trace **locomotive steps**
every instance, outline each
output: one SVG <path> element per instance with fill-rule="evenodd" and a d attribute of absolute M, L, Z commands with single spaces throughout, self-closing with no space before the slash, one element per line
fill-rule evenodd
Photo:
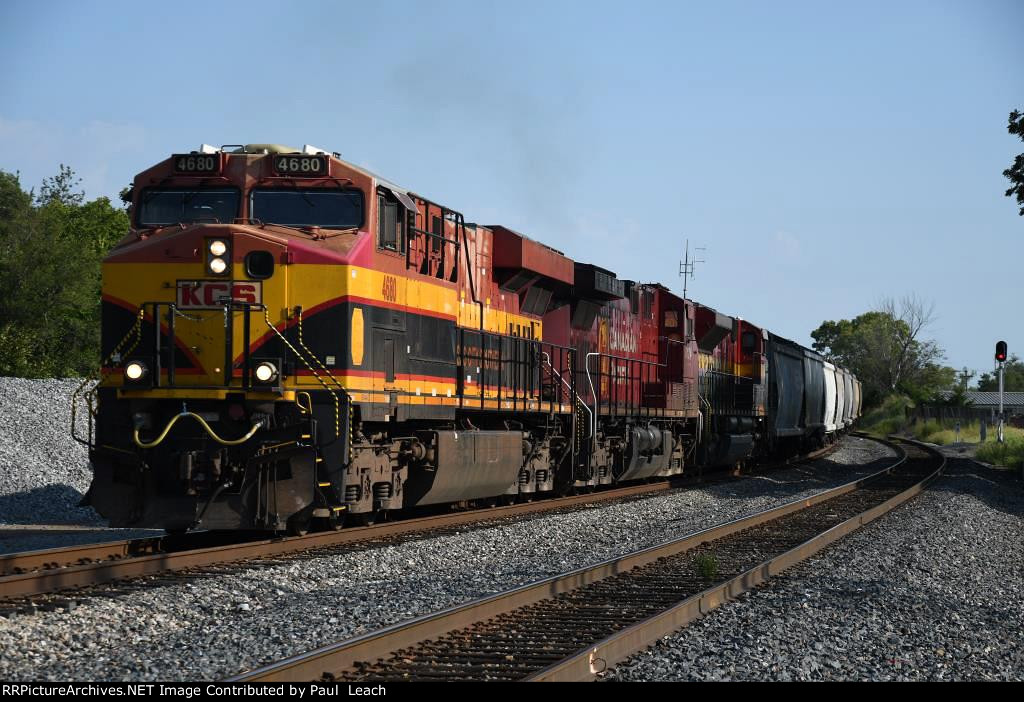
<path fill-rule="evenodd" d="M 377 681 L 431 679 L 582 680 L 596 677 L 631 654 L 813 554 L 916 495 L 939 475 L 946 461 L 932 450 L 910 444 L 903 457 L 881 472 L 811 497 L 617 558 L 300 655 L 236 676 L 236 680 L 265 681 L 332 679 Z"/>

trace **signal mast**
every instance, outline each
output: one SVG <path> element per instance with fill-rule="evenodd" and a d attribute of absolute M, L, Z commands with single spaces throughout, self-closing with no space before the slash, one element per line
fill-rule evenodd
<path fill-rule="evenodd" d="M 997 443 L 1004 443 L 1004 368 L 1007 357 L 1007 341 L 999 340 L 996 345 L 995 358 L 997 365 L 999 384 L 999 412 L 997 428 Z"/>

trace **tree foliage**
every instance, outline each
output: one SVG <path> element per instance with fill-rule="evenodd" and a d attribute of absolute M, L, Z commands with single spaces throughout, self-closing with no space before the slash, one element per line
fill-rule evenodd
<path fill-rule="evenodd" d="M 39 194 L 36 199 L 36 204 L 41 207 L 56 204 L 67 206 L 80 206 L 84 201 L 84 191 L 78 191 L 74 189 L 80 186 L 80 179 L 76 177 L 72 169 L 64 164 L 60 164 L 58 174 L 48 178 L 44 178 Z"/>
<path fill-rule="evenodd" d="M 813 348 L 823 354 L 829 361 L 850 369 L 862 383 L 865 405 L 875 405 L 892 392 L 902 392 L 917 400 L 930 399 L 937 391 L 951 388 L 955 383 L 955 370 L 940 363 L 944 355 L 942 350 L 934 341 L 921 338 L 923 333 L 933 320 L 933 307 L 912 296 L 897 302 L 891 299 L 882 300 L 875 308 L 851 320 L 825 321 L 811 335 L 814 340 Z"/>
<path fill-rule="evenodd" d="M 948 407 L 961 408 L 969 407 L 974 403 L 968 396 L 966 387 L 959 382 L 954 385 L 951 391 L 940 397 L 933 398 L 933 403 L 943 405 Z"/>
<path fill-rule="evenodd" d="M 1019 357 L 1014 354 L 1004 363 L 1004 391 L 1008 392 L 1015 391 L 1024 391 L 1024 364 Z M 980 377 L 978 383 L 978 390 L 985 391 L 998 391 L 998 372 L 994 371 L 990 373 L 983 373 Z"/>
<path fill-rule="evenodd" d="M 71 168 L 61 165 L 59 173 L 43 182 L 37 195 L 22 188 L 18 175 L 0 171 L 0 375 L 34 377 L 87 375 L 96 371 L 99 361 L 100 262 L 105 252 L 127 231 L 129 223 L 124 210 L 113 207 L 106 197 L 87 201 Z"/>
<path fill-rule="evenodd" d="M 1007 197 L 1016 197 L 1017 202 L 1020 207 L 1019 214 L 1024 217 L 1024 153 L 1017 155 L 1012 166 L 1003 171 L 1003 175 L 1011 182 L 1011 187 L 1004 192 Z M 1024 141 L 1024 113 L 1015 110 L 1009 114 L 1008 130 L 1010 134 L 1018 136 Z"/>

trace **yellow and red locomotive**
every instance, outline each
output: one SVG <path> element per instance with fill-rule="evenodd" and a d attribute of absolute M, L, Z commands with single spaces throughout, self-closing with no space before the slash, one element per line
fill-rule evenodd
<path fill-rule="evenodd" d="M 103 376 L 95 391 L 95 424 L 87 438 L 95 476 L 87 498 L 114 526 L 302 531 L 315 522 L 327 526 L 369 521 L 382 512 L 546 493 L 682 473 L 691 464 L 733 465 L 764 452 L 790 449 L 797 434 L 776 431 L 773 410 L 791 405 L 796 387 L 773 388 L 767 360 L 773 340 L 766 331 L 674 295 L 663 286 L 620 280 L 611 271 L 577 261 L 505 227 L 468 224 L 460 213 L 377 177 L 321 149 L 261 144 L 214 148 L 174 156 L 135 176 L 132 194 L 132 229 L 103 262 Z M 798 425 L 800 442 L 826 439 L 825 424 L 803 415 Z M 854 418 L 855 379 L 849 378 L 847 417 Z M 820 392 L 821 384 L 803 384 L 799 393 Z"/>

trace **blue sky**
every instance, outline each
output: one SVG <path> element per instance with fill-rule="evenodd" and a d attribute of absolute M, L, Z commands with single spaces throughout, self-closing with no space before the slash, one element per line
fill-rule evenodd
<path fill-rule="evenodd" d="M 930 330 L 953 366 L 989 370 L 997 338 L 1024 357 L 1024 225 L 1000 175 L 1024 145 L 1005 131 L 1009 111 L 1024 107 L 1024 2 L 982 2 L 469 2 L 350 3 L 336 2 L 2 2 L 0 9 L 0 169 L 20 172 L 27 187 L 68 163 L 81 175 L 88 196 L 115 195 L 135 173 L 171 154 L 207 144 L 267 142 L 319 145 L 463 212 L 469 221 L 503 224 L 628 278 L 660 281 L 681 291 L 677 270 L 685 239 L 708 249 L 689 288 L 696 299 L 803 342 L 822 320 L 855 317 L 883 297 L 913 293 L 935 304 L 937 320 Z"/>

